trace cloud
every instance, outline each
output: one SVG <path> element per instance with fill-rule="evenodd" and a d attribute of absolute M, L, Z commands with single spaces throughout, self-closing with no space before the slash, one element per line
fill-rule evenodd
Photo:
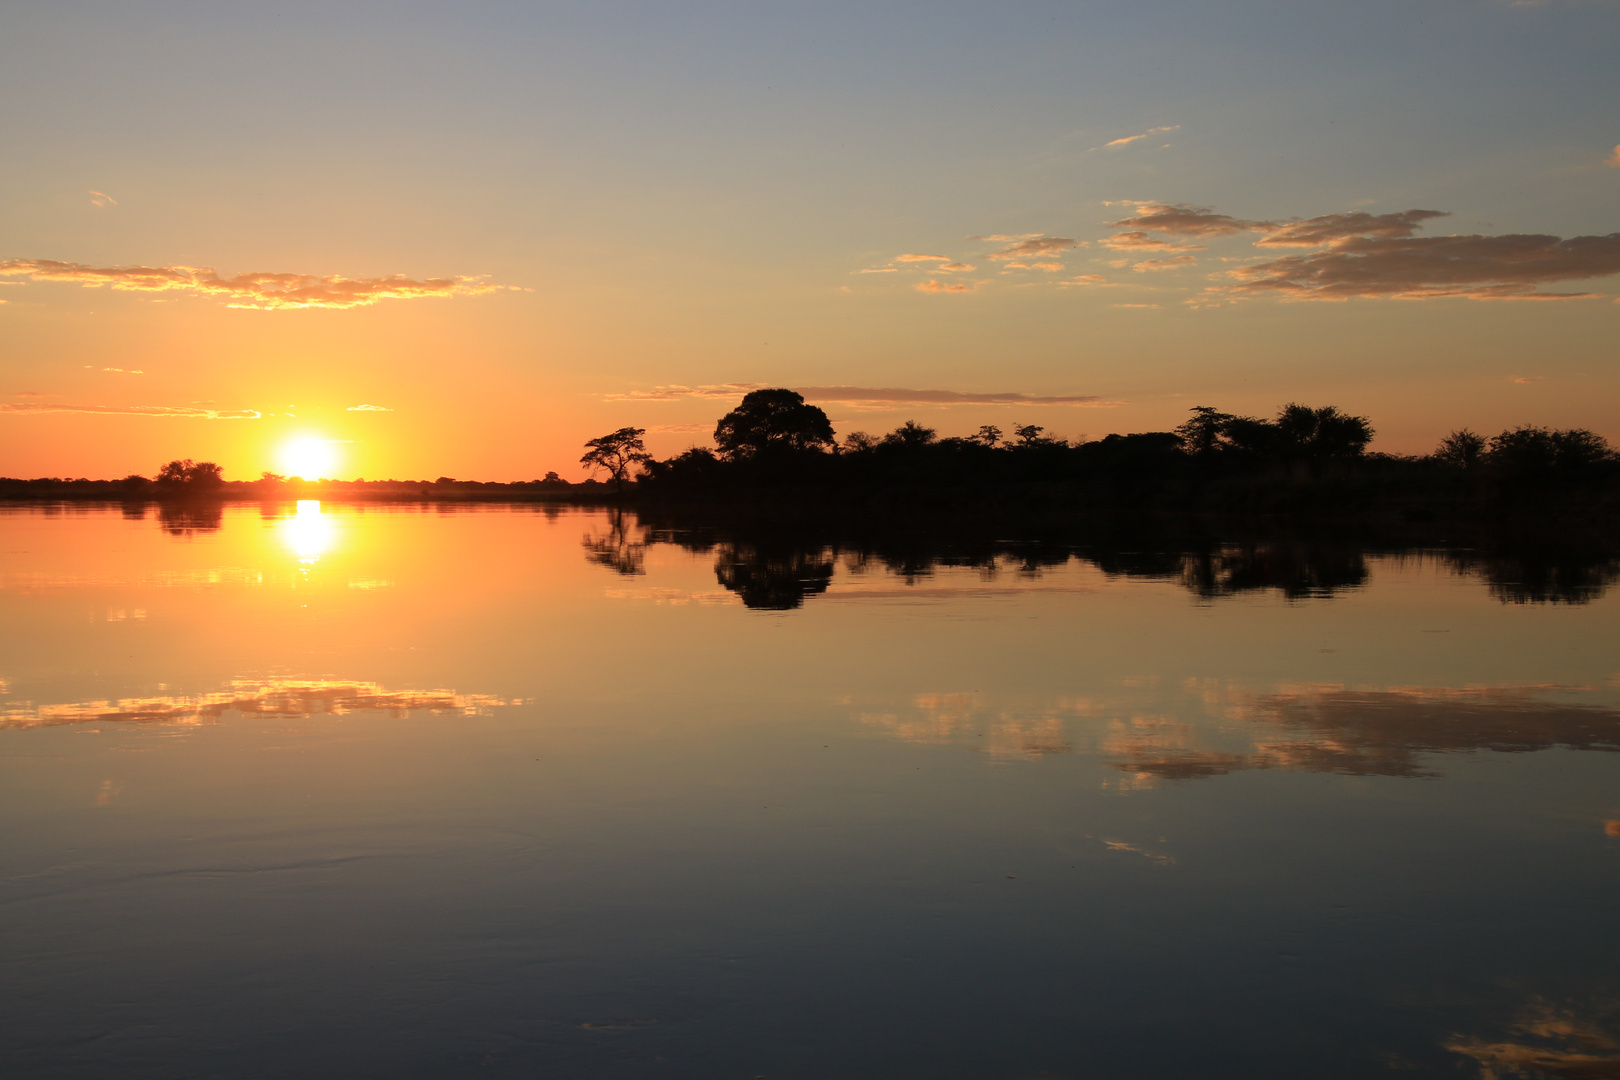
<path fill-rule="evenodd" d="M 94 190 L 89 190 L 88 194 L 90 198 L 90 202 L 96 207 L 103 208 L 117 205 L 117 200 L 110 196 L 102 192 Z"/>
<path fill-rule="evenodd" d="M 951 256 L 907 253 L 898 256 L 895 261 L 904 263 L 921 262 L 939 262 L 948 263 L 952 261 Z"/>
<path fill-rule="evenodd" d="M 1099 274 L 1082 274 L 1070 279 L 1057 282 L 1056 284 L 1063 287 L 1078 286 L 1091 286 L 1107 284 L 1106 278 Z"/>
<path fill-rule="evenodd" d="M 408 299 L 486 294 L 504 288 L 474 277 L 411 279 L 401 275 L 358 279 L 290 273 L 251 272 L 223 278 L 210 268 L 180 266 L 162 267 L 97 267 L 51 260 L 14 259 L 0 261 L 0 276 L 24 276 L 33 281 L 75 282 L 88 287 L 108 286 L 119 291 L 162 292 L 188 292 L 225 299 L 228 307 L 265 310 L 307 308 L 343 309 L 368 306 L 382 299 Z"/>
<path fill-rule="evenodd" d="M 1062 252 L 1077 247 L 1077 241 L 1068 238 L 1052 237 L 1039 234 L 1032 237 L 1028 237 L 1017 240 L 1001 250 L 991 253 L 987 257 L 994 261 L 1005 261 L 1054 256 Z M 985 237 L 984 239 L 1003 243 L 1009 237 Z"/>
<path fill-rule="evenodd" d="M 988 404 L 1053 405 L 1083 407 L 1111 407 L 1119 403 L 1091 395 L 1040 396 L 1014 392 L 996 393 L 978 393 L 923 389 L 881 388 L 847 386 L 794 387 L 807 401 L 844 403 L 858 405 L 886 405 L 931 404 L 935 405 Z"/>
<path fill-rule="evenodd" d="M 752 390 L 766 388 L 764 383 L 728 383 L 724 384 L 707 384 L 694 387 L 677 384 L 658 386 L 649 390 L 618 392 L 604 395 L 604 401 L 668 401 L 695 398 L 738 398 Z"/>
<path fill-rule="evenodd" d="M 192 725 L 216 723 L 228 714 L 252 717 L 300 718 L 380 711 L 399 716 L 411 711 L 426 710 L 443 715 L 478 715 L 492 707 L 509 704 L 501 699 L 481 694 L 459 694 L 452 690 L 387 690 L 377 683 L 277 678 L 261 682 L 234 680 L 228 690 L 191 696 L 167 696 L 94 701 L 11 708 L 0 711 L 0 729 L 41 727 L 90 723 L 162 723 Z"/>
<path fill-rule="evenodd" d="M 362 404 L 349 407 L 345 411 L 378 412 L 389 412 L 394 411 L 392 408 L 368 404 Z"/>
<path fill-rule="evenodd" d="M 1573 299 L 1596 294 L 1540 292 L 1539 286 L 1552 282 L 1589 279 L 1620 274 L 1620 233 L 1568 238 L 1536 234 L 1416 236 L 1427 221 L 1446 216 L 1445 211 L 1416 209 L 1380 214 L 1357 211 L 1284 221 L 1243 220 L 1202 207 L 1140 201 L 1137 214 L 1111 224 L 1126 231 L 1102 243 L 1111 248 L 1173 250 L 1147 234 L 1157 232 L 1180 236 L 1215 237 L 1251 232 L 1262 234 L 1253 242 L 1260 248 L 1298 247 L 1320 250 L 1239 266 L 1228 273 L 1238 283 L 1210 290 L 1209 296 L 1271 296 L 1283 299 L 1343 300 L 1352 297 L 1421 299 L 1451 297 L 1478 299 Z M 1171 269 L 1192 259 L 1152 259 L 1133 264 L 1137 271 Z"/>
<path fill-rule="evenodd" d="M 967 404 L 1011 404 L 1110 407 L 1118 403 L 1092 395 L 1038 396 L 1012 392 L 996 393 L 971 393 L 942 390 L 866 387 L 838 385 L 791 387 L 808 401 L 860 405 L 882 404 L 887 405 L 922 404 L 944 405 Z M 752 390 L 767 388 L 764 383 L 728 383 L 691 387 L 675 385 L 656 387 L 650 390 L 613 393 L 603 396 L 608 401 L 668 401 L 692 399 L 736 399 Z M 675 432 L 711 430 L 709 425 L 671 425 L 648 430 Z"/>
<path fill-rule="evenodd" d="M 936 271 L 949 273 L 970 272 L 976 268 L 972 265 L 960 262 L 948 262 L 937 267 Z"/>
<path fill-rule="evenodd" d="M 28 391 L 20 391 L 13 396 L 24 398 L 44 398 L 58 395 L 49 393 Z"/>
<path fill-rule="evenodd" d="M 958 283 L 943 283 L 937 280 L 931 279 L 916 285 L 916 291 L 930 293 L 964 293 L 974 291 L 976 286 Z"/>
<path fill-rule="evenodd" d="M 1004 265 L 1003 272 L 1015 270 L 1040 270 L 1048 272 L 1062 272 L 1065 268 L 1064 264 L 1057 262 L 1036 262 L 1032 263 L 1016 262 L 1009 262 Z"/>
<path fill-rule="evenodd" d="M 1238 295 L 1270 295 L 1290 299 L 1344 300 L 1351 297 L 1513 299 L 1563 299 L 1595 295 L 1578 293 L 1550 294 L 1536 291 L 1542 283 L 1593 278 L 1620 274 L 1620 233 L 1564 239 L 1548 235 L 1521 234 L 1426 237 L 1353 237 L 1336 240 L 1328 250 L 1248 265 L 1230 272 L 1240 283 L 1225 290 Z"/>
<path fill-rule="evenodd" d="M 713 432 L 713 424 L 674 424 L 649 426 L 646 430 L 655 433 L 677 433 L 684 434 Z"/>
<path fill-rule="evenodd" d="M 1101 240 L 1103 246 L 1118 250 L 1150 250 L 1160 252 L 1181 252 L 1199 250 L 1204 250 L 1204 245 L 1192 245 L 1178 244 L 1151 237 L 1144 231 L 1134 230 Z"/>
<path fill-rule="evenodd" d="M 897 267 L 883 267 L 881 268 L 869 268 L 856 271 L 854 272 L 861 274 L 892 273 L 899 272 Z"/>
<path fill-rule="evenodd" d="M 58 404 L 39 402 L 0 403 L 0 413 L 78 413 L 108 415 L 130 415 L 227 420 L 260 419 L 261 413 L 254 410 L 220 410 L 187 406 L 106 406 Z"/>
<path fill-rule="evenodd" d="M 1173 132 L 1181 129 L 1181 125 L 1173 125 L 1152 128 L 1142 133 L 1113 140 L 1104 145 L 1104 149 L 1111 149 L 1120 148 L 1135 142 L 1155 135 Z"/>
<path fill-rule="evenodd" d="M 1449 215 L 1443 211 L 1414 209 L 1401 212 L 1378 215 L 1356 212 L 1332 214 L 1266 226 L 1269 230 L 1266 235 L 1256 242 L 1258 246 L 1286 247 L 1316 247 L 1360 237 L 1395 239 L 1411 237 L 1424 221 Z"/>
<path fill-rule="evenodd" d="M 1611 166 L 1620 167 L 1620 145 L 1617 145 L 1607 159 L 1605 159 L 1605 163 Z"/>
<path fill-rule="evenodd" d="M 1109 223 L 1114 228 L 1166 232 L 1175 235 L 1208 237 L 1229 235 L 1258 228 L 1269 228 L 1271 223 L 1245 221 L 1227 215 L 1214 213 L 1211 209 L 1187 205 L 1176 205 L 1153 202 L 1136 203 L 1137 215 Z"/>
<path fill-rule="evenodd" d="M 1189 255 L 1184 255 L 1171 258 L 1145 260 L 1131 264 L 1134 272 L 1153 272 L 1177 269 L 1197 263 L 1197 257 Z"/>

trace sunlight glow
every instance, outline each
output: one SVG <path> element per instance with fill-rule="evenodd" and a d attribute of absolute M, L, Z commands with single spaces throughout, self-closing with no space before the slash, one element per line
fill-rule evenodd
<path fill-rule="evenodd" d="M 279 451 L 278 459 L 281 471 L 289 476 L 296 476 L 308 480 L 331 478 L 336 471 L 339 455 L 334 441 L 311 436 L 300 436 L 284 444 Z"/>
<path fill-rule="evenodd" d="M 322 514 L 319 500 L 299 500 L 297 504 L 296 515 L 282 521 L 283 541 L 298 556 L 301 563 L 313 563 L 332 547 L 336 538 L 333 522 Z"/>

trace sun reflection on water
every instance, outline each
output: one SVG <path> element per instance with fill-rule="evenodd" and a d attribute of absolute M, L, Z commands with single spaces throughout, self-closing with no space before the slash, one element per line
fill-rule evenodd
<path fill-rule="evenodd" d="M 313 564 L 335 544 L 336 536 L 333 521 L 322 514 L 320 500 L 299 500 L 297 504 L 296 514 L 281 523 L 284 542 L 298 557 L 301 564 Z"/>

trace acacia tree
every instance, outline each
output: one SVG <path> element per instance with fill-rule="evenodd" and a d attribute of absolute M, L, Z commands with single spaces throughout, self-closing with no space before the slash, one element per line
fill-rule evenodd
<path fill-rule="evenodd" d="M 788 388 L 754 390 L 745 395 L 740 404 L 718 422 L 714 435 L 715 443 L 723 454 L 732 459 L 754 455 L 771 447 L 802 451 L 823 449 L 834 445 L 834 432 L 824 410 L 805 402 L 802 395 Z"/>
<path fill-rule="evenodd" d="M 581 458 L 580 462 L 593 468 L 606 470 L 615 486 L 621 488 L 628 473 L 634 466 L 651 460 L 651 455 L 647 453 L 641 436 L 645 434 L 645 429 L 625 427 L 586 443 L 587 451 Z"/>

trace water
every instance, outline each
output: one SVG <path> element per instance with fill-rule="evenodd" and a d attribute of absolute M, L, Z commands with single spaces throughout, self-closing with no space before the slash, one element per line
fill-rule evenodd
<path fill-rule="evenodd" d="M 166 513 L 15 509 L 0 519 L 0 1063 L 12 1076 L 1107 1077 L 1620 1076 L 1620 754 L 1620 618 L 1611 566 L 1277 545 L 1175 551 L 978 541 L 899 549 L 646 526 L 598 511 L 300 506 Z"/>

